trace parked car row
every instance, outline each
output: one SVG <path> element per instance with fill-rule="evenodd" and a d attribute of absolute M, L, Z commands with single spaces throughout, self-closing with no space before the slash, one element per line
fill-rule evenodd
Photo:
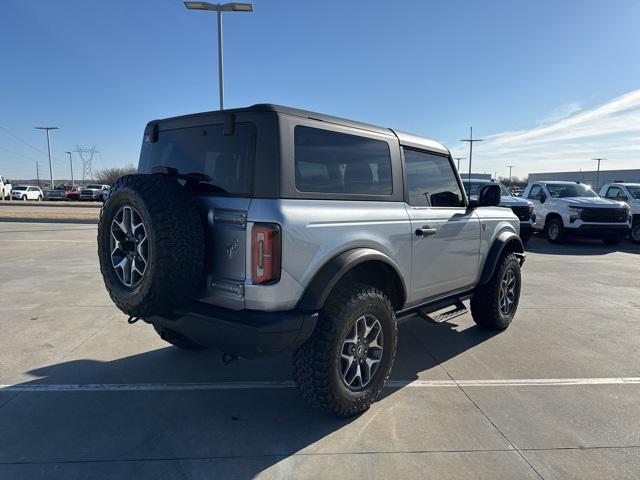
<path fill-rule="evenodd" d="M 634 243 L 640 243 L 640 183 L 627 183 L 621 182 L 605 184 L 600 191 L 599 195 L 588 185 L 575 182 L 557 181 L 538 181 L 530 183 L 519 198 L 499 182 L 491 179 L 462 179 L 470 199 L 476 199 L 479 191 L 484 184 L 495 183 L 500 186 L 501 194 L 500 206 L 511 208 L 520 221 L 520 237 L 525 244 L 535 231 L 544 232 L 551 243 L 561 243 L 572 237 L 599 239 L 610 245 L 618 244 L 629 234 Z"/>
<path fill-rule="evenodd" d="M 110 190 L 110 186 L 101 184 L 91 184 L 84 187 L 80 187 L 66 184 L 61 184 L 50 190 L 43 190 L 39 187 L 34 185 L 19 185 L 14 187 L 2 177 L 0 177 L 0 199 L 25 200 L 34 200 L 38 201 L 47 200 L 53 201 L 60 200 L 70 201 L 69 200 L 105 201 L 109 194 Z"/>

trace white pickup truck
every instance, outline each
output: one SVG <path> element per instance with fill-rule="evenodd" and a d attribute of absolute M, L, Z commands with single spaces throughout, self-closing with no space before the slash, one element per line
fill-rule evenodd
<path fill-rule="evenodd" d="M 11 198 L 11 194 L 12 186 L 9 180 L 4 177 L 5 176 L 0 175 L 0 200 L 9 199 Z"/>
<path fill-rule="evenodd" d="M 545 232 L 550 243 L 562 243 L 570 236 L 600 239 L 606 244 L 613 245 L 620 243 L 628 235 L 631 224 L 631 218 L 629 206 L 624 202 L 602 198 L 588 185 L 575 182 L 561 181 L 538 181 L 528 184 L 523 197 L 534 202 L 536 214 L 534 229 Z"/>
<path fill-rule="evenodd" d="M 615 182 L 606 184 L 602 187 L 600 194 L 603 198 L 613 200 L 626 202 L 629 205 L 632 218 L 632 223 L 630 236 L 634 243 L 640 244 L 640 183 Z"/>

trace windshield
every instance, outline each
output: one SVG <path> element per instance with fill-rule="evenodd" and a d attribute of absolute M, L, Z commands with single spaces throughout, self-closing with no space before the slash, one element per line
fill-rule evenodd
<path fill-rule="evenodd" d="M 17 187 L 13 187 L 12 190 L 16 191 L 16 190 L 20 191 L 25 190 L 28 188 L 25 186 L 15 186 Z"/>
<path fill-rule="evenodd" d="M 627 188 L 630 194 L 634 199 L 639 200 L 640 200 L 640 186 L 627 186 Z"/>
<path fill-rule="evenodd" d="M 560 184 L 547 184 L 547 187 L 550 193 L 553 198 L 585 197 L 593 197 L 597 198 L 598 196 L 591 188 L 590 186 L 583 184 L 564 183 Z"/>
<path fill-rule="evenodd" d="M 159 132 L 157 143 L 143 143 L 139 169 L 140 173 L 150 173 L 154 166 L 165 166 L 177 169 L 179 174 L 200 174 L 205 176 L 194 181 L 188 182 L 187 186 L 190 190 L 245 195 L 250 194 L 251 172 L 254 157 L 256 130 L 255 125 L 248 123 L 237 123 L 233 135 L 224 135 L 223 125 L 198 126 Z"/>

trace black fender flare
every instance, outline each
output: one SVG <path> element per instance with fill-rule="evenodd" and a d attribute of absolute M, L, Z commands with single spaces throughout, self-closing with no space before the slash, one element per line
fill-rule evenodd
<path fill-rule="evenodd" d="M 319 269 L 305 290 L 303 295 L 298 303 L 297 308 L 304 310 L 318 310 L 322 308 L 327 298 L 335 286 L 341 278 L 356 266 L 368 261 L 380 261 L 392 268 L 400 280 L 402 289 L 402 304 L 406 299 L 407 290 L 404 279 L 395 263 L 391 258 L 377 250 L 370 248 L 355 248 L 341 253 L 334 257 Z"/>
<path fill-rule="evenodd" d="M 520 256 L 521 265 L 524 261 L 525 256 L 523 243 L 520 237 L 514 232 L 506 230 L 498 234 L 493 243 L 486 257 L 480 278 L 479 285 L 484 285 L 490 280 L 493 275 L 504 250 L 509 245 L 511 246 L 511 250 Z"/>

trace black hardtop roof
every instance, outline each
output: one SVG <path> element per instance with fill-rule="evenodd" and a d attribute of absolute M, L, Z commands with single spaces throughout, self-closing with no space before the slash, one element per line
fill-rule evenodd
<path fill-rule="evenodd" d="M 299 117 L 316 119 L 330 123 L 335 123 L 385 134 L 392 134 L 390 129 L 369 124 L 363 122 L 359 122 L 343 118 L 305 110 L 276 104 L 262 103 L 240 108 L 210 111 L 184 115 L 155 120 L 148 123 L 171 121 L 182 119 L 198 118 L 229 113 L 252 112 L 275 112 Z"/>
<path fill-rule="evenodd" d="M 240 108 L 211 111 L 153 120 L 148 123 L 150 124 L 193 119 L 201 119 L 210 116 L 218 116 L 222 114 L 230 114 L 244 112 L 274 112 L 303 118 L 307 118 L 364 130 L 386 135 L 394 135 L 398 137 L 402 143 L 411 144 L 415 146 L 438 150 L 442 153 L 448 153 L 447 149 L 437 142 L 425 137 L 409 134 L 395 130 L 366 123 L 325 114 L 281 105 L 266 103 L 262 103 Z"/>

